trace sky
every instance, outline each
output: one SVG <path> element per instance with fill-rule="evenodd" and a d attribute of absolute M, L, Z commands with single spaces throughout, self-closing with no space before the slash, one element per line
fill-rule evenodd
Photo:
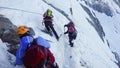
<path fill-rule="evenodd" d="M 26 25 L 33 28 L 36 34 L 35 37 L 41 36 L 42 37 L 48 40 L 49 40 L 53 41 L 48 43 L 52 44 L 50 49 L 53 54 L 55 57 L 57 64 L 58 62 L 59 68 L 118 68 L 118 66 L 113 62 L 117 62 L 117 60 L 115 58 L 114 54 L 112 54 L 112 51 L 114 51 L 118 53 L 120 53 L 120 47 L 117 45 L 120 45 L 120 41 L 119 43 L 120 37 L 120 23 L 119 14 L 115 13 L 113 17 L 109 17 L 102 13 L 100 13 L 94 10 L 88 6 L 82 1 L 70 0 L 71 1 L 67 0 L 65 3 L 66 0 L 58 0 L 60 1 L 54 0 L 47 0 L 47 2 L 53 5 L 62 10 L 69 15 L 70 18 L 74 21 L 76 29 L 77 29 L 78 33 L 76 40 L 72 41 L 74 42 L 74 47 L 70 47 L 68 40 L 68 36 L 63 34 L 65 32 L 66 28 L 64 28 L 64 25 L 68 23 L 69 21 L 66 17 L 52 7 L 45 3 L 41 0 L 22 0 L 24 1 L 18 0 L 0 0 L 0 14 L 5 15 L 3 16 L 9 18 L 11 22 L 17 26 L 24 25 Z M 54 27 L 58 35 L 62 35 L 59 41 L 56 40 L 54 36 L 52 37 L 40 31 L 45 28 L 43 24 L 42 26 L 42 19 L 43 14 L 48 8 L 52 10 L 53 12 L 54 17 L 53 19 Z M 96 16 L 99 20 L 101 24 L 106 35 L 105 36 L 105 42 L 102 41 L 97 32 L 91 24 L 90 25 L 86 19 L 87 18 L 89 18 L 91 20 L 89 16 L 84 10 L 81 6 L 80 4 L 84 5 L 90 9 L 91 11 L 95 12 Z M 1 55 L 0 62 L 0 66 L 3 68 L 14 68 L 15 58 L 16 57 L 7 52 L 8 47 L 7 49 L 6 43 L 3 43 L 0 39 L 0 57 Z M 119 12 L 119 8 L 114 4 L 110 4 L 114 2 L 105 0 L 109 3 L 108 4 L 112 5 L 113 10 L 118 10 Z M 73 15 L 70 14 L 69 8 L 71 8 L 72 6 L 73 11 Z M 106 39 L 109 41 L 110 47 L 109 49 Z"/>

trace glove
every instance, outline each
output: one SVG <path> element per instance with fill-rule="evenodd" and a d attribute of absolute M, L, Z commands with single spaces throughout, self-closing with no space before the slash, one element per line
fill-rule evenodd
<path fill-rule="evenodd" d="M 64 25 L 64 27 L 67 27 L 69 25 Z"/>
<path fill-rule="evenodd" d="M 16 65 L 15 68 L 24 68 L 24 66 L 22 65 Z"/>
<path fill-rule="evenodd" d="M 54 24 L 51 25 L 54 26 Z"/>
<path fill-rule="evenodd" d="M 57 63 L 56 68 L 60 68 L 59 67 Z"/>
<path fill-rule="evenodd" d="M 59 68 L 58 64 L 56 63 L 57 64 L 53 67 L 58 68 Z"/>
<path fill-rule="evenodd" d="M 59 68 L 58 64 L 55 62 L 54 63 L 54 68 Z"/>
<path fill-rule="evenodd" d="M 64 32 L 64 34 L 67 34 L 69 32 Z"/>

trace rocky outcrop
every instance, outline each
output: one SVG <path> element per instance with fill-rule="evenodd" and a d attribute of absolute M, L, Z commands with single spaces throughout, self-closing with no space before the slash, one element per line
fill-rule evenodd
<path fill-rule="evenodd" d="M 3 42 L 5 42 L 9 43 L 8 47 L 10 47 L 9 50 L 11 53 L 15 54 L 16 48 L 17 48 L 17 44 L 19 44 L 19 38 L 16 31 L 17 30 L 17 26 L 13 25 L 11 21 L 7 18 L 4 17 L 0 15 L 0 37 Z"/>
<path fill-rule="evenodd" d="M 90 1 L 85 1 L 86 5 L 90 6 L 90 7 L 99 12 L 104 13 L 108 16 L 112 16 L 111 17 L 115 14 L 114 13 L 112 9 L 109 5 L 109 4 L 106 3 L 101 0 L 94 0 L 96 1 L 88 2 Z"/>

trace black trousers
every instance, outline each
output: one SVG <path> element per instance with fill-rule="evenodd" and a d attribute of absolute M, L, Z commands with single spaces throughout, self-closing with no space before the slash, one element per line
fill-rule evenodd
<path fill-rule="evenodd" d="M 74 42 L 72 42 L 74 38 L 73 39 L 72 33 L 68 33 L 69 41 L 70 45 L 74 44 L 72 43 Z"/>
<path fill-rule="evenodd" d="M 52 22 L 45 22 L 45 26 L 48 32 L 50 32 L 52 30 L 57 40 L 59 39 L 58 35 L 53 26 Z"/>
<path fill-rule="evenodd" d="M 47 22 L 46 21 L 45 26 L 48 32 L 50 32 L 53 27 L 52 23 L 51 22 Z"/>

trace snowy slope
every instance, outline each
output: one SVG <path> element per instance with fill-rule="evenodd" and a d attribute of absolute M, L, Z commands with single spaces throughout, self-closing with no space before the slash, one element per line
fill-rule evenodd
<path fill-rule="evenodd" d="M 12 68 L 15 67 L 11 64 L 15 61 L 15 57 L 9 53 L 8 53 L 7 49 L 8 49 L 5 43 L 2 42 L 0 38 L 0 57 L 1 55 L 0 62 L 0 67 L 3 68 Z"/>
<path fill-rule="evenodd" d="M 113 50 L 111 51 L 117 52 L 120 56 L 120 52 L 119 49 L 120 51 L 119 43 L 120 45 L 119 39 L 120 41 L 120 34 L 119 36 L 120 32 L 120 17 L 119 19 L 120 15 L 119 12 L 120 14 L 120 9 L 118 5 L 114 3 L 116 2 L 113 2 L 116 0 L 100 0 L 97 2 L 101 1 L 108 5 L 114 15 L 111 17 L 108 16 L 103 13 L 102 14 L 95 11 L 94 11 L 96 15 L 96 16 L 99 20 L 102 26 L 105 33 L 105 37 L 108 41 L 111 49 Z M 95 1 L 92 2 L 92 0 L 88 0 L 91 1 L 88 3 L 92 3 L 90 2 L 95 3 Z"/>
<path fill-rule="evenodd" d="M 119 14 L 116 14 L 112 17 L 106 16 L 105 14 L 97 12 L 88 6 L 82 1 L 71 0 L 67 2 L 64 2 L 67 0 L 59 0 L 61 1 L 53 0 L 45 0 L 50 4 L 62 10 L 67 14 L 69 15 L 68 17 L 72 19 L 75 23 L 77 31 L 78 31 L 78 35 L 76 39 L 75 41 L 74 39 L 74 46 L 72 49 L 68 44 L 68 39 L 67 35 L 63 35 L 64 31 L 64 24 L 68 23 L 69 21 L 66 17 L 57 10 L 52 7 L 41 0 L 22 0 L 24 1 L 18 0 L 0 0 L 0 14 L 1 14 L 8 18 L 12 21 L 12 23 L 18 26 L 21 25 L 26 25 L 31 27 L 35 30 L 36 36 L 34 37 L 41 36 L 46 39 L 53 41 L 51 43 L 50 41 L 51 47 L 52 48 L 50 48 L 54 55 L 58 63 L 60 68 L 118 68 L 118 66 L 113 62 L 117 62 L 113 53 L 111 52 L 113 51 L 120 53 L 119 43 L 120 37 L 119 39 L 120 28 L 120 24 Z M 56 30 L 59 35 L 62 34 L 62 35 L 59 41 L 58 41 L 53 37 L 48 36 L 50 35 L 45 34 L 40 31 L 42 29 L 44 29 L 44 27 L 41 22 L 42 22 L 42 15 L 45 11 L 48 8 L 52 9 L 54 17 L 54 22 L 53 20 L 55 30 Z M 91 20 L 91 19 L 89 16 L 81 6 L 80 4 L 87 6 L 89 9 L 95 13 L 100 22 L 103 27 L 105 34 L 104 42 L 102 41 L 97 32 L 94 28 L 86 19 L 87 18 Z M 14 68 L 12 67 L 13 65 L 7 62 L 9 61 L 1 58 L 0 59 L 0 64 L 4 66 L 1 68 Z M 3 47 L 4 46 L 0 47 L 0 51 L 3 55 L 2 57 L 4 57 L 4 55 L 7 59 L 9 57 L 5 55 L 8 53 L 6 52 L 1 51 Z M 70 9 L 71 7 L 73 11 L 73 15 L 70 14 Z M 110 47 L 110 48 L 109 48 L 106 40 L 108 40 L 110 45 Z M 1 63 L 6 62 L 7 65 L 1 64 Z M 6 51 L 7 48 L 5 46 L 5 51 Z M 110 49 L 111 48 L 113 50 L 111 51 Z M 3 44 L 1 41 L 0 43 Z"/>

